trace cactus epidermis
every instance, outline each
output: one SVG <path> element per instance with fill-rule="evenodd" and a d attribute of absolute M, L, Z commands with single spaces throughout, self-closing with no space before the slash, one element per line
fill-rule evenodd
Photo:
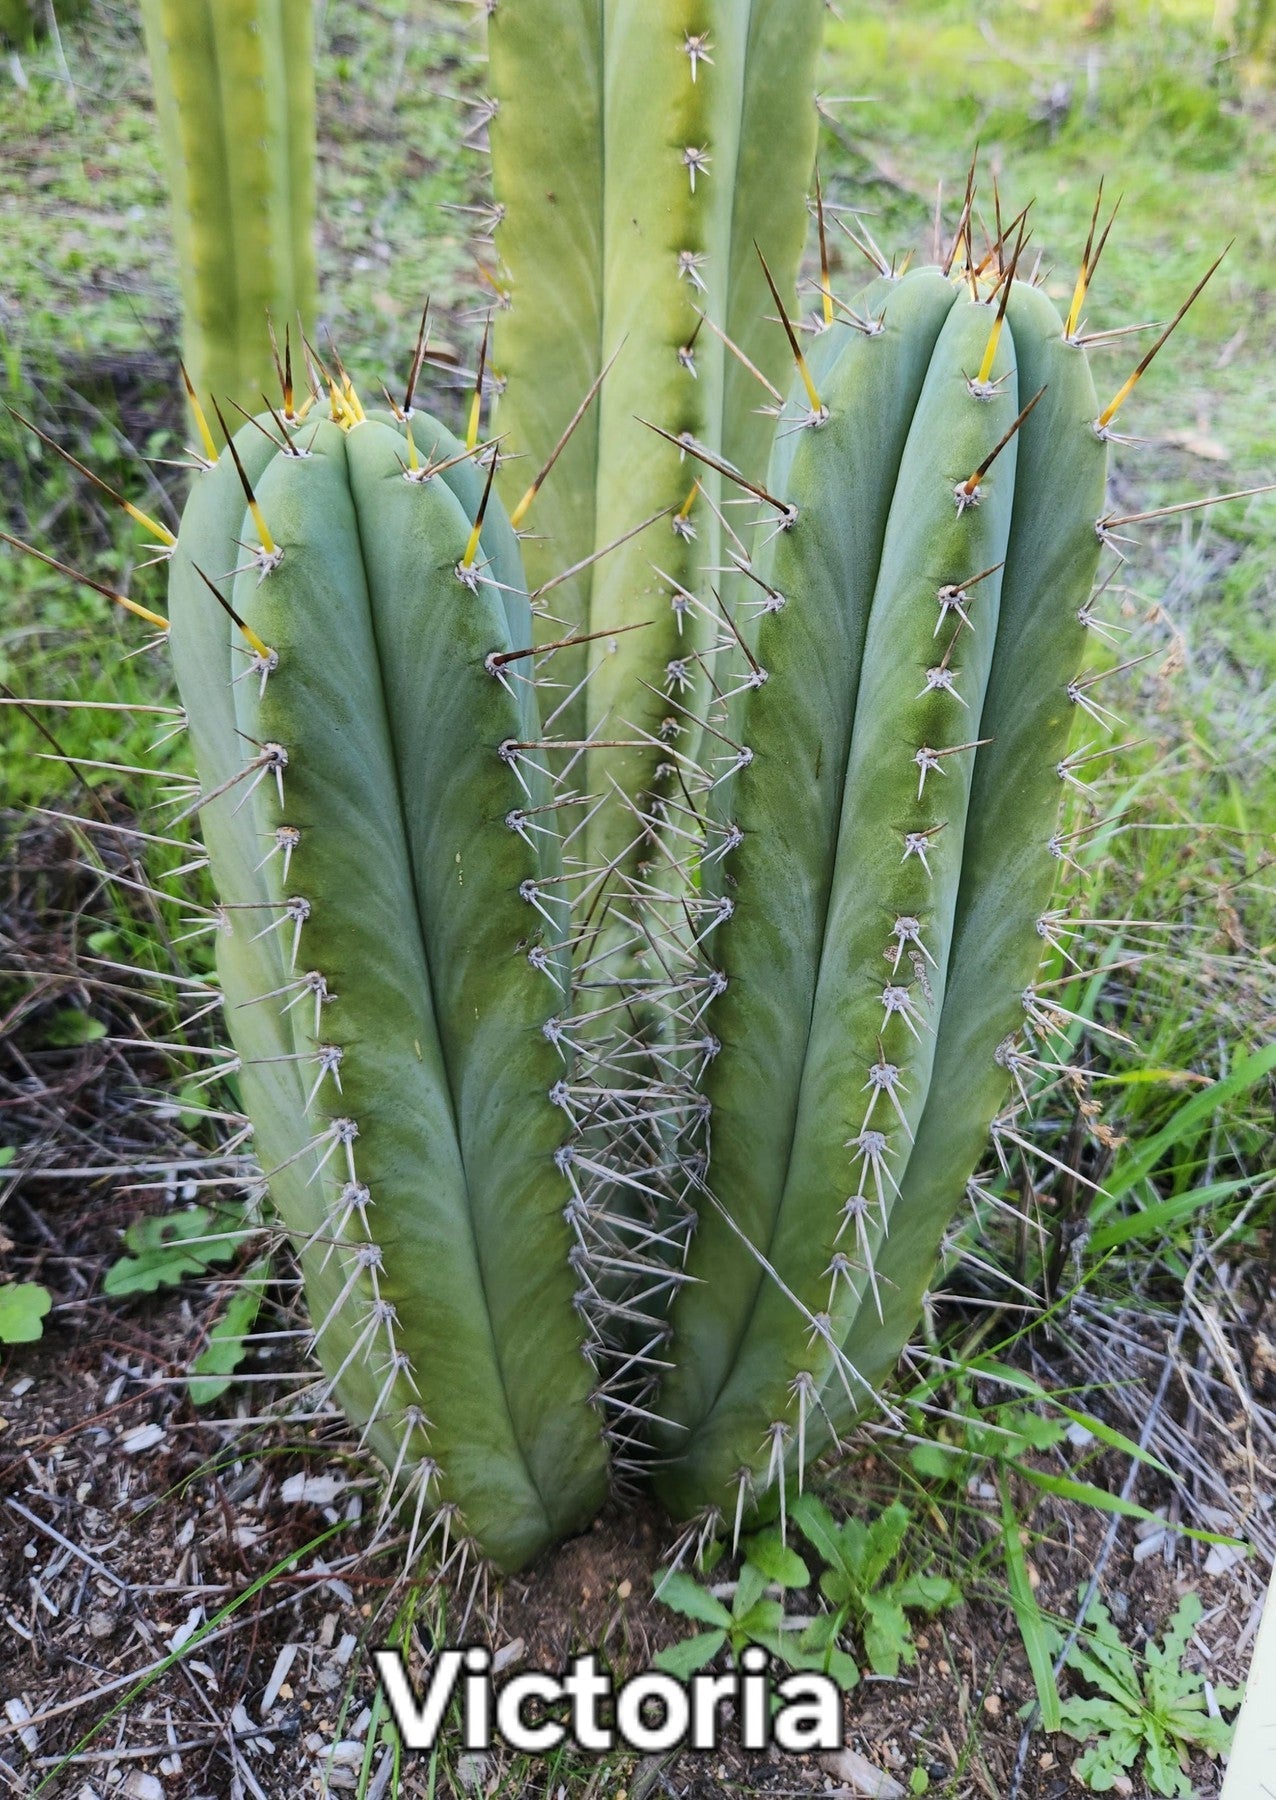
<path fill-rule="evenodd" d="M 511 462 L 504 480 L 511 501 L 552 451 L 575 406 L 614 355 L 596 404 L 566 448 L 554 482 L 539 502 L 527 570 L 536 584 L 583 564 L 555 593 L 544 636 L 560 637 L 562 619 L 590 640 L 562 662 L 566 733 L 596 740 L 584 759 L 583 786 L 591 795 L 620 790 L 640 804 L 653 785 L 669 739 L 694 758 L 699 697 L 672 707 L 661 690 L 669 663 L 685 663 L 698 687 L 697 651 L 716 631 L 716 614 L 701 569 L 723 560 L 719 477 L 649 430 L 644 420 L 707 446 L 747 471 L 766 463 L 775 417 L 761 410 L 749 363 L 782 382 L 786 347 L 767 319 L 771 304 L 757 249 L 767 257 L 781 291 L 792 296 L 806 225 L 805 200 L 815 152 L 814 68 L 823 21 L 817 0 L 503 0 L 489 18 L 490 77 L 499 106 L 490 125 L 493 180 L 503 216 L 495 237 L 508 304 L 496 321 L 496 353 L 506 385 L 499 426 L 529 463 Z M 644 834 L 632 808 L 608 806 L 590 823 L 590 857 L 599 864 L 623 857 Z"/>
<path fill-rule="evenodd" d="M 428 474 L 400 420 L 360 417 L 353 401 L 340 418 L 294 427 L 267 415 L 195 478 L 169 573 L 172 648 L 204 792 L 202 824 L 225 919 L 217 959 L 259 1161 L 300 1258 L 319 1354 L 336 1396 L 393 1473 L 397 1500 L 416 1524 L 442 1510 L 498 1563 L 513 1567 L 593 1514 L 605 1485 L 605 1460 L 569 1255 L 568 1185 L 556 1159 L 567 1121 L 551 1098 L 564 1066 L 547 1024 L 562 1006 L 565 977 L 552 833 L 530 834 L 523 818 L 548 797 L 534 760 L 511 751 L 536 739 L 534 691 L 505 657 L 531 644 L 516 545 L 494 496 L 472 541 L 488 478 L 441 426 L 418 417 L 411 428 L 445 470 Z M 207 576 L 236 616 L 215 603 Z"/>
<path fill-rule="evenodd" d="M 735 1511 L 867 1411 L 914 1323 L 940 1245 L 1010 1084 L 1010 1048 L 1042 950 L 1041 925 L 1059 864 L 1054 836 L 1085 628 L 1080 619 L 1097 565 L 1106 458 L 1087 359 L 1039 288 L 970 282 L 933 269 L 879 280 L 850 307 L 858 326 L 834 326 L 815 354 L 824 422 L 798 401 L 809 426 L 779 438 L 767 488 L 790 508 L 755 571 L 763 581 L 748 642 L 763 679 L 744 686 L 730 708 L 713 798 L 735 846 L 713 864 L 730 912 L 712 942 L 723 990 L 706 1017 L 722 1048 L 706 1074 L 711 1150 L 688 1272 L 672 1312 L 671 1369 L 658 1396 L 659 1488 L 677 1511 Z"/>

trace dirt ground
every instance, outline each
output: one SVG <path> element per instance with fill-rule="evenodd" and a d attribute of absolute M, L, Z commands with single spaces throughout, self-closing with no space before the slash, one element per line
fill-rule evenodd
<path fill-rule="evenodd" d="M 13 1726 L 0 1741 L 0 1771 L 14 1792 L 285 1796 L 355 1789 L 376 1691 L 366 1650 L 384 1639 L 402 1541 L 368 1553 L 374 1487 L 342 1429 L 300 1435 L 296 1427 L 203 1423 L 169 1375 L 197 1325 L 189 1301 L 175 1297 L 140 1320 L 125 1318 L 71 1344 L 61 1333 L 9 1365 L 0 1393 L 0 1703 L 19 1698 L 29 1717 L 26 1746 Z M 894 1681 L 868 1676 L 846 1700 L 847 1742 L 867 1763 L 903 1782 L 920 1762 L 937 1794 L 1006 1796 L 1034 1689 L 1010 1608 L 985 1577 L 964 1606 L 917 1629 L 918 1663 Z M 667 1520 L 642 1506 L 612 1513 L 525 1576 L 500 1583 L 452 1568 L 431 1603 L 441 1641 L 487 1643 L 506 1668 L 564 1669 L 572 1653 L 594 1647 L 619 1676 L 636 1672 L 686 1627 L 651 1598 L 653 1573 L 667 1560 L 675 1534 Z M 1215 1682 L 1238 1679 L 1254 1589 L 1232 1571 L 1205 1577 L 1180 1542 L 1180 1561 L 1133 1557 L 1139 1538 L 1123 1521 L 1101 1587 L 1130 1641 L 1158 1634 L 1185 1586 L 1203 1593 L 1202 1662 Z M 702 1797 L 852 1792 L 816 1758 L 742 1755 L 728 1740 L 719 1755 L 687 1754 L 614 1774 L 593 1792 Z M 1100 1550 L 1106 1519 L 1052 1500 L 1037 1512 L 1031 1566 L 1042 1602 L 1067 1618 Z M 1066 1800 L 1085 1791 L 1068 1774 L 1078 1747 L 1066 1739 L 1034 1735 L 1022 1775 L 1022 1800 Z M 524 1761 L 516 1788 L 496 1757 L 459 1759 L 460 1793 L 562 1794 Z M 244 1592 L 251 1598 L 170 1669 L 154 1674 L 170 1648 Z M 978 1551 L 997 1531 L 995 1509 L 946 1521 Z M 867 1456 L 848 1475 L 870 1494 L 882 1473 Z M 1204 1760 L 1194 1772 L 1201 1800 L 1218 1792 L 1216 1774 Z M 425 1769 L 412 1772 L 404 1793 L 431 1793 Z M 38 1787 L 69 1753 L 74 1760 L 49 1788 Z M 295 1553 L 296 1564 L 253 1586 Z"/>

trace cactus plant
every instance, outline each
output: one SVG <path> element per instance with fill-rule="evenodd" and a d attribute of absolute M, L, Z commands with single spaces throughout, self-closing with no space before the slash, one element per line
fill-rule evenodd
<path fill-rule="evenodd" d="M 604 1454 L 569 1259 L 568 1186 L 555 1157 L 565 1123 L 551 1097 L 563 1065 L 547 1027 L 566 979 L 561 932 L 537 885 L 555 881 L 554 839 L 528 817 L 546 804 L 545 782 L 504 749 L 537 738 L 534 689 L 513 677 L 531 632 L 516 546 L 487 476 L 437 422 L 364 416 L 352 389 L 333 387 L 333 417 L 315 424 L 268 413 L 218 456 L 210 433 L 170 560 L 171 647 L 203 787 L 197 805 L 220 903 L 217 964 L 257 1150 L 276 1207 L 297 1247 L 327 1384 L 387 1465 L 409 1520 L 455 1509 L 495 1562 L 513 1567 L 593 1514 L 604 1490 Z M 435 461 L 417 456 L 414 430 Z"/>
<path fill-rule="evenodd" d="M 55 8 L 48 0 L 0 0 L 0 44 L 8 44 L 19 49 L 28 47 L 51 23 L 65 23 L 78 17 L 85 9 L 86 0 L 59 0 Z"/>
<path fill-rule="evenodd" d="M 267 315 L 313 330 L 315 303 L 315 119 L 313 8 L 309 0 L 142 0 L 142 13 L 171 204 L 182 294 L 186 364 L 195 390 L 256 412 L 275 380 L 269 342 L 262 325 Z"/>
<path fill-rule="evenodd" d="M 389 1469 L 387 1506 L 409 1522 L 409 1559 L 430 1516 L 512 1569 L 591 1517 L 612 1474 L 645 1470 L 672 1512 L 740 1520 L 763 1488 L 785 1485 L 872 1404 L 915 1321 L 945 1233 L 1012 1085 L 1049 1063 L 1060 1017 L 1034 981 L 1068 844 L 1056 824 L 1077 711 L 1100 713 L 1082 669 L 1113 419 L 1177 319 L 1100 411 L 1079 320 L 1103 240 L 1092 233 L 1066 320 L 1019 270 L 1009 228 L 977 258 L 968 199 L 948 265 L 879 277 L 845 305 L 828 290 L 808 354 L 788 313 L 812 137 L 802 106 L 818 7 L 596 4 L 502 0 L 491 21 L 494 155 L 513 305 L 501 327 L 501 446 L 461 440 L 413 405 L 424 337 L 402 406 L 369 415 L 343 370 L 297 405 L 285 356 L 281 405 L 216 436 L 189 384 L 203 455 L 176 538 L 168 532 L 170 641 L 199 777 L 198 811 L 220 903 L 211 916 L 237 1078 L 273 1203 L 297 1251 L 326 1384 Z M 207 189 L 192 187 L 187 260 L 205 297 L 214 249 L 233 292 L 272 205 L 277 249 L 306 210 L 286 211 L 291 153 L 278 148 L 258 189 L 211 156 Z M 211 53 L 233 17 L 242 60 L 259 8 L 148 4 L 158 66 L 174 71 L 169 113 L 189 132 L 188 88 L 230 146 L 230 114 L 176 48 L 179 22 Z M 238 332 L 265 346 L 258 294 L 203 374 L 219 397 L 247 375 Z M 664 513 L 676 527 L 653 584 L 651 545 L 628 530 Z M 548 114 L 539 101 L 551 67 L 580 103 Z M 279 72 L 241 85 L 280 120 Z M 772 406 L 787 356 L 799 366 L 790 400 Z M 759 520 L 724 522 L 737 485 Z"/>
<path fill-rule="evenodd" d="M 767 488 L 782 511 L 764 563 L 749 653 L 766 677 L 738 693 L 716 773 L 720 831 L 736 843 L 720 860 L 719 887 L 730 912 L 712 942 L 722 988 L 706 1019 L 722 1046 L 706 1077 L 710 1139 L 707 1185 L 685 1284 L 672 1310 L 671 1370 L 661 1390 L 657 1486 L 676 1511 L 738 1511 L 753 1489 L 783 1479 L 870 1405 L 914 1323 L 937 1252 L 1012 1080 L 1024 1018 L 1048 1042 L 1048 1003 L 1031 998 L 1061 847 L 1055 835 L 1104 498 L 1106 444 L 1085 353 L 1043 293 L 998 267 L 988 280 L 931 269 L 881 279 L 858 298 L 822 358 L 818 413 L 800 387 L 794 403 L 807 427 L 779 441 Z"/>
<path fill-rule="evenodd" d="M 814 64 L 821 28 L 821 0 L 607 0 L 501 0 L 489 18 L 492 166 L 508 307 L 498 314 L 495 349 L 505 387 L 499 425 L 525 459 L 507 466 L 504 491 L 518 525 L 518 497 L 551 454 L 578 403 L 615 357 L 591 415 L 575 433 L 535 513 L 542 542 L 524 545 L 532 584 L 586 565 L 547 600 L 546 637 L 559 638 L 563 619 L 591 640 L 562 663 L 565 732 L 601 741 L 584 761 L 583 789 L 597 795 L 617 787 L 638 801 L 651 788 L 671 730 L 693 755 L 695 698 L 672 708 L 663 691 L 670 662 L 684 662 L 695 678 L 694 653 L 712 633 L 712 604 L 701 569 L 723 562 L 719 478 L 646 430 L 642 418 L 708 445 L 742 470 L 764 467 L 775 420 L 759 407 L 751 372 L 725 348 L 722 333 L 773 382 L 784 381 L 784 341 L 768 323 L 769 295 L 755 244 L 765 256 L 780 292 L 792 295 L 805 232 L 805 202 L 815 150 Z M 607 806 L 590 826 L 590 854 L 600 866 L 623 854 L 635 836 L 633 812 Z M 596 562 L 596 553 L 650 519 L 658 522 Z"/>

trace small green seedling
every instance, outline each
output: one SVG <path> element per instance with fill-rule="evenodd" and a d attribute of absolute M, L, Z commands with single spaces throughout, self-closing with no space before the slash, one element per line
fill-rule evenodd
<path fill-rule="evenodd" d="M 51 1307 L 51 1297 L 47 1288 L 35 1283 L 17 1283 L 0 1287 L 0 1344 L 16 1344 L 36 1341 L 42 1336 L 44 1319 Z"/>
<path fill-rule="evenodd" d="M 655 1666 L 684 1680 L 709 1663 L 726 1646 L 735 1660 L 749 1644 L 759 1645 L 789 1667 L 827 1671 L 847 1690 L 858 1681 L 858 1671 L 850 1658 L 834 1648 L 830 1659 L 806 1649 L 797 1630 L 786 1622 L 784 1601 L 767 1590 L 796 1591 L 810 1586 L 811 1576 L 807 1563 L 772 1530 L 746 1540 L 744 1560 L 733 1592 L 718 1595 L 681 1570 L 658 1572 L 654 1582 L 655 1595 L 664 1605 L 709 1628 L 657 1653 Z"/>
<path fill-rule="evenodd" d="M 251 1233 L 242 1223 L 242 1214 L 228 1209 L 214 1210 L 194 1205 L 182 1211 L 162 1217 L 144 1217 L 134 1220 L 125 1230 L 124 1241 L 131 1254 L 116 1261 L 106 1273 L 102 1291 L 113 1298 L 157 1291 L 161 1285 L 174 1285 L 214 1264 L 232 1260 Z"/>
<path fill-rule="evenodd" d="M 1005 1402 L 980 1412 L 972 1393 L 966 1390 L 958 1404 L 964 1412 L 957 1439 L 944 1440 L 932 1439 L 912 1445 L 908 1458 L 915 1473 L 924 1480 L 969 1482 L 977 1466 L 986 1462 L 1018 1465 L 1030 1452 L 1052 1450 L 1066 1438 L 1071 1420 L 1066 1416 L 1045 1417 L 1031 1407 Z"/>
<path fill-rule="evenodd" d="M 888 1579 L 888 1572 L 897 1561 L 912 1519 L 909 1507 L 897 1500 L 869 1523 L 853 1518 L 838 1523 L 821 1500 L 809 1492 L 800 1496 L 791 1509 L 791 1518 L 828 1567 L 820 1578 L 820 1590 L 832 1609 L 805 1630 L 799 1643 L 803 1651 L 841 1656 L 836 1646 L 846 1632 L 853 1632 L 862 1645 L 865 1658 L 875 1673 L 893 1677 L 917 1659 L 908 1613 L 932 1614 L 961 1602 L 962 1593 L 953 1581 L 938 1575 L 910 1572 Z"/>
<path fill-rule="evenodd" d="M 1194 1591 L 1183 1596 L 1159 1644 L 1149 1641 L 1142 1671 L 1121 1639 L 1107 1607 L 1097 1597 L 1086 1611 L 1084 1636 L 1069 1650 L 1065 1664 L 1082 1676 L 1097 1693 L 1063 1700 L 1062 1728 L 1070 1737 L 1088 1744 L 1072 1772 L 1093 1791 L 1107 1792 L 1142 1759 L 1144 1777 L 1151 1793 L 1190 1800 L 1195 1790 L 1186 1766 L 1189 1750 L 1200 1749 L 1215 1757 L 1227 1752 L 1234 1727 L 1208 1710 L 1204 1676 L 1183 1666 L 1189 1640 L 1203 1612 L 1200 1598 Z M 1241 1690 L 1217 1685 L 1212 1692 L 1219 1706 L 1230 1710 L 1240 1705 Z"/>
<path fill-rule="evenodd" d="M 99 1041 L 106 1035 L 106 1027 L 103 1022 L 77 1008 L 63 1008 L 54 1013 L 45 1021 L 40 1038 L 40 1047 L 46 1049 L 62 1049 L 82 1047 Z"/>
<path fill-rule="evenodd" d="M 260 1259 L 247 1271 L 242 1285 L 235 1290 L 224 1312 L 210 1330 L 207 1344 L 191 1365 L 189 1387 L 193 1405 L 205 1406 L 217 1399 L 232 1385 L 235 1373 L 247 1352 L 248 1334 L 252 1331 L 261 1305 L 269 1275 L 269 1259 Z"/>

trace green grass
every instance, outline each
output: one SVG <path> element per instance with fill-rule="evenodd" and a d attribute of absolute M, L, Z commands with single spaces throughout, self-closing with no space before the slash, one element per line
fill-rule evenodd
<path fill-rule="evenodd" d="M 23 359 L 78 372 L 114 356 L 149 372 L 171 358 L 177 314 L 177 277 L 139 20 L 132 6 L 97 0 L 86 17 L 60 33 L 71 86 L 51 43 L 22 58 L 26 90 L 6 81 L 0 174 L 0 231 L 7 249 L 0 275 L 0 331 Z M 351 0 L 325 0 L 320 34 L 319 91 L 322 328 L 331 329 L 349 365 L 378 375 L 404 356 L 426 292 L 434 292 L 445 309 L 471 294 L 465 217 L 446 211 L 483 172 L 483 159 L 460 147 L 466 115 L 456 99 L 474 88 L 468 10 L 442 1 L 384 0 L 373 9 Z"/>

